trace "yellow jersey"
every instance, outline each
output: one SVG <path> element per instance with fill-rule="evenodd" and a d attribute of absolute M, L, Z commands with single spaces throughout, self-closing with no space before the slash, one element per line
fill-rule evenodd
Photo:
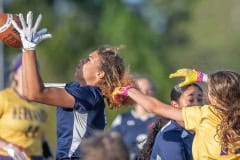
<path fill-rule="evenodd" d="M 221 117 L 214 107 L 209 105 L 206 105 L 201 107 L 199 106 L 187 107 L 183 107 L 182 112 L 185 128 L 188 130 L 194 131 L 195 132 L 195 136 L 193 141 L 192 150 L 194 160 L 240 160 L 240 153 L 236 154 L 231 154 L 229 153 L 225 155 L 221 155 L 221 149 L 220 140 L 216 134 L 217 127 L 221 122 Z"/>
<path fill-rule="evenodd" d="M 36 103 L 32 103 L 24 99 L 17 94 L 14 90 L 9 88 L 4 90 L 0 91 L 0 137 L 5 140 L 11 143 L 22 147 L 26 149 L 27 153 L 32 156 L 42 156 L 42 146 L 41 148 L 42 142 L 41 137 L 43 133 L 45 124 L 47 119 L 46 113 L 42 107 Z M 7 153 L 0 149 L 0 155 L 7 155 Z"/>

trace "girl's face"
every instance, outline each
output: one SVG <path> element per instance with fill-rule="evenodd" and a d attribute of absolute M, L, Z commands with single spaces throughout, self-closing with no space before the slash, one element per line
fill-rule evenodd
<path fill-rule="evenodd" d="M 191 86 L 189 87 L 183 92 L 178 101 L 179 102 L 171 103 L 177 108 L 181 108 L 185 106 L 200 106 L 204 105 L 203 95 L 202 91 L 198 89 L 198 88 L 194 86 Z"/>
<path fill-rule="evenodd" d="M 95 52 L 90 53 L 88 57 L 80 60 L 79 64 L 77 65 L 75 75 L 78 80 L 79 80 L 82 85 L 93 85 L 97 84 L 99 80 L 100 80 L 104 77 L 104 73 L 100 68 L 100 57 L 97 51 L 93 51 Z"/>

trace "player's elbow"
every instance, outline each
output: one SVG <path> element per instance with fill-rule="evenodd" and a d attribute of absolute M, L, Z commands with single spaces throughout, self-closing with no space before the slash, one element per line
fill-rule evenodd
<path fill-rule="evenodd" d="M 38 97 L 34 94 L 28 94 L 23 96 L 25 97 L 25 98 L 31 101 L 37 101 Z"/>
<path fill-rule="evenodd" d="M 38 101 L 39 100 L 41 96 L 41 92 L 39 92 L 35 90 L 29 91 L 31 90 L 24 90 L 23 92 L 23 96 L 27 99 L 31 101 Z"/>

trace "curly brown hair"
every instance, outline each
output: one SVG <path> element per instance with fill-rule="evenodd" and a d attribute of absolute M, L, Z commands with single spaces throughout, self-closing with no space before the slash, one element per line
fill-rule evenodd
<path fill-rule="evenodd" d="M 124 98 L 122 97 L 118 102 L 114 102 L 112 97 L 112 93 L 115 88 L 117 87 L 121 87 L 129 85 L 136 86 L 133 76 L 129 73 L 128 68 L 125 67 L 125 65 L 124 61 L 119 55 L 119 50 L 123 47 L 121 46 L 117 47 L 113 47 L 106 45 L 99 47 L 97 50 L 101 58 L 100 66 L 102 70 L 106 73 L 103 81 L 99 86 L 103 93 L 106 98 L 108 105 L 110 109 L 114 109 L 112 108 L 118 109 L 122 106 L 127 106 L 133 104 L 133 101 L 129 98 Z"/>
<path fill-rule="evenodd" d="M 233 150 L 240 147 L 240 76 L 238 73 L 230 71 L 219 71 L 215 73 L 214 73 L 209 76 L 209 94 L 215 98 L 217 102 L 217 106 L 215 106 L 220 114 L 222 119 L 222 120 L 218 127 L 217 128 L 217 132 L 216 137 L 220 139 L 220 142 L 223 150 L 233 153 L 236 152 Z"/>

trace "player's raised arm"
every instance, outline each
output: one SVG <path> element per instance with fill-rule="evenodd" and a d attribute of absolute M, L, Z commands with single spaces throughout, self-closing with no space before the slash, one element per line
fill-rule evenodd
<path fill-rule="evenodd" d="M 25 20 L 22 14 L 19 14 L 19 18 L 21 23 L 21 27 L 15 22 L 13 22 L 13 25 L 20 34 L 21 39 L 23 47 L 23 86 L 24 96 L 31 100 L 55 106 L 73 107 L 74 103 L 73 97 L 66 92 L 65 89 L 52 87 L 45 87 L 39 72 L 37 61 L 36 48 L 39 43 L 44 40 L 52 37 L 52 35 L 48 33 L 46 27 L 38 31 L 38 28 L 41 22 L 42 18 L 41 13 L 37 18 L 35 24 L 33 24 L 33 12 L 28 12 Z"/>

